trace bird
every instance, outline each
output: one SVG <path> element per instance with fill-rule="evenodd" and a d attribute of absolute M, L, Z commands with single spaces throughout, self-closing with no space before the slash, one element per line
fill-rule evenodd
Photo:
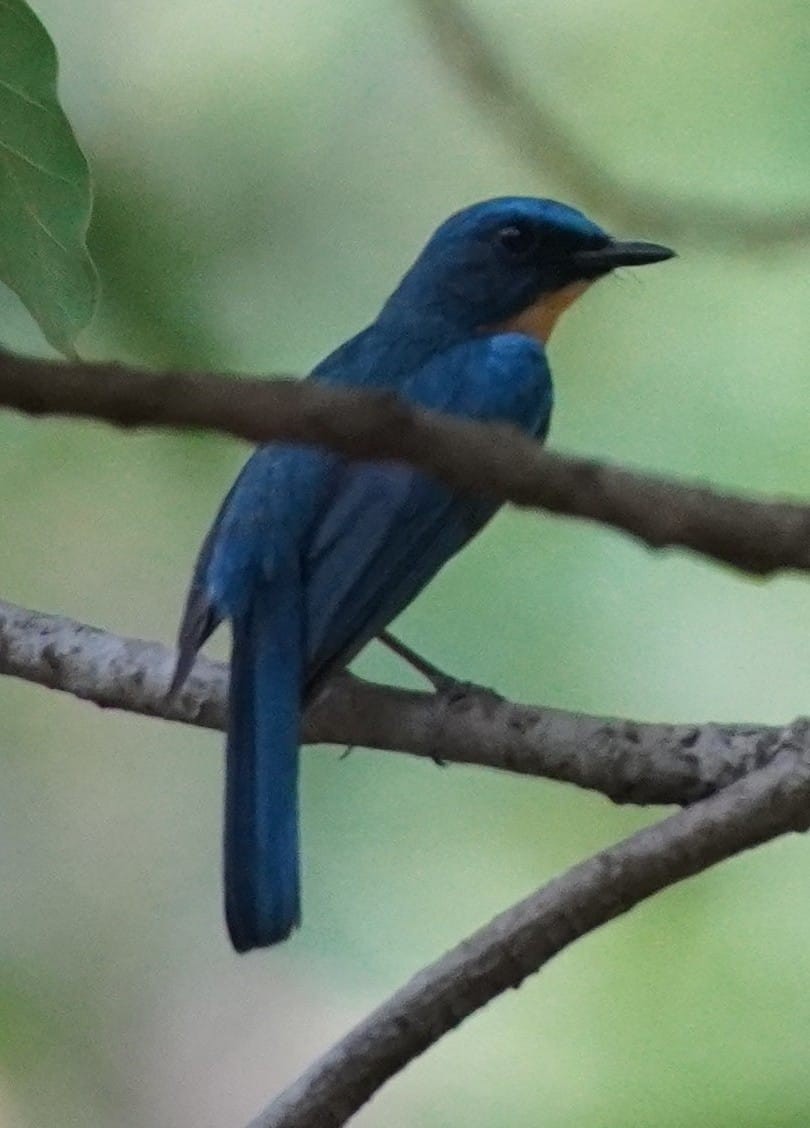
<path fill-rule="evenodd" d="M 496 500 L 463 494 L 414 467 L 388 462 L 355 461 L 320 447 L 273 442 L 256 448 L 227 494 L 200 551 L 180 624 L 177 661 L 170 692 L 177 693 L 187 678 L 198 650 L 222 621 L 230 622 L 232 641 L 226 747 L 224 833 L 224 895 L 227 930 L 237 953 L 285 940 L 301 922 L 298 789 L 299 734 L 303 710 L 333 673 L 340 671 L 412 601 L 440 569 L 489 521 L 499 507 Z M 326 385 L 391 391 L 415 406 L 479 421 L 511 424 L 542 443 L 548 432 L 554 392 L 545 348 L 557 320 L 592 283 L 616 269 L 665 261 L 676 252 L 654 243 L 617 240 L 575 208 L 552 200 L 515 196 L 485 200 L 457 211 L 436 230 L 372 322 L 319 363 L 307 378 Z"/>

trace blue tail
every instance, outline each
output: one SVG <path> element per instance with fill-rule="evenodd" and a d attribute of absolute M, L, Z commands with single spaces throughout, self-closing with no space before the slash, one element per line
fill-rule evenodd
<path fill-rule="evenodd" d="M 287 583 L 259 583 L 244 613 L 234 621 L 227 748 L 224 850 L 226 919 L 231 942 L 239 953 L 284 940 L 300 922 L 298 812 L 298 746 L 302 690 L 301 593 L 297 580 Z"/>

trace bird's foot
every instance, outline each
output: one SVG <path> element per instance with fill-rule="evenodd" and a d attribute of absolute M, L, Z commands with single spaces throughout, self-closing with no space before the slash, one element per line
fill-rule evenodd
<path fill-rule="evenodd" d="M 499 695 L 489 688 L 469 681 L 459 679 L 447 674 L 430 661 L 424 658 L 389 632 L 384 630 L 378 637 L 383 644 L 400 657 L 430 682 L 443 705 L 451 707 L 471 697 L 484 696 L 498 698 Z M 447 767 L 447 762 L 438 756 L 430 757 L 439 767 Z"/>
<path fill-rule="evenodd" d="M 401 658 L 427 680 L 428 680 L 437 692 L 444 692 L 450 685 L 459 684 L 455 678 L 446 674 L 434 664 L 423 657 L 410 647 L 402 642 L 388 631 L 382 631 L 378 636 L 380 642 Z"/>

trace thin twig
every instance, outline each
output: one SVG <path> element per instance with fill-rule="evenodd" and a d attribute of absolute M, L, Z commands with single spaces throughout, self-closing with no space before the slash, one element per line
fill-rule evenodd
<path fill-rule="evenodd" d="M 320 444 L 357 459 L 391 459 L 413 463 L 456 488 L 613 526 L 654 548 L 681 546 L 754 574 L 767 575 L 784 569 L 810 570 L 810 505 L 747 499 L 544 450 L 512 427 L 481 424 L 421 410 L 388 393 L 361 392 L 288 379 L 239 379 L 209 374 L 149 373 L 113 364 L 60 363 L 17 356 L 0 350 L 0 405 L 31 414 L 91 417 L 126 427 L 143 426 L 208 429 L 259 442 L 277 440 Z"/>
<path fill-rule="evenodd" d="M 549 107 L 550 98 L 538 89 L 529 91 L 516 76 L 513 66 L 458 0 L 412 0 L 427 22 L 434 42 L 448 66 L 458 74 L 478 104 L 495 119 L 500 134 L 509 136 L 519 157 L 534 167 L 544 181 L 551 176 L 571 198 L 621 230 L 655 234 L 657 238 L 678 244 L 688 240 L 704 247 L 749 251 L 763 247 L 789 244 L 810 238 L 810 207 L 771 209 L 767 211 L 746 210 L 730 203 L 679 194 L 668 188 L 666 194 L 647 191 L 612 174 L 572 136 L 572 132 Z M 535 87 L 543 67 L 535 67 L 533 83 Z"/>
<path fill-rule="evenodd" d="M 303 741 L 356 745 L 549 778 L 603 793 L 615 802 L 640 804 L 691 804 L 772 761 L 787 729 L 749 725 L 647 724 L 512 703 L 489 691 L 477 690 L 461 696 L 412 692 L 378 685 L 345 675 L 334 678 L 306 713 Z M 174 652 L 159 643 L 121 637 L 62 617 L 43 614 L 0 601 L 0 672 L 74 695 L 102 706 L 217 729 L 225 724 L 228 671 L 224 665 L 200 657 L 179 695 L 167 701 L 166 690 L 174 664 Z"/>

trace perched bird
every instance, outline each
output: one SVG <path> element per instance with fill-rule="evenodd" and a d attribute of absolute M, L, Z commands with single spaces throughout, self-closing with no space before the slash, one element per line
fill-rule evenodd
<path fill-rule="evenodd" d="M 227 495 L 199 554 L 181 626 L 173 690 L 182 686 L 200 646 L 223 619 L 230 620 L 233 635 L 226 765 L 224 852 L 226 920 L 231 940 L 238 952 L 282 941 L 300 921 L 298 800 L 297 795 L 299 730 L 303 706 L 329 674 L 343 667 L 412 601 L 439 569 L 486 524 L 498 507 L 493 501 L 459 494 L 417 469 L 389 463 L 351 461 L 317 447 L 273 443 L 256 449 Z M 655 263 L 672 257 L 672 250 L 648 243 L 616 241 L 578 211 L 554 201 L 516 197 L 480 202 L 453 215 L 439 227 L 373 322 L 320 363 L 309 378 L 329 384 L 392 389 L 416 405 L 477 420 L 509 422 L 543 441 L 552 409 L 552 384 L 544 346 L 560 314 L 595 280 L 618 267 Z"/>

